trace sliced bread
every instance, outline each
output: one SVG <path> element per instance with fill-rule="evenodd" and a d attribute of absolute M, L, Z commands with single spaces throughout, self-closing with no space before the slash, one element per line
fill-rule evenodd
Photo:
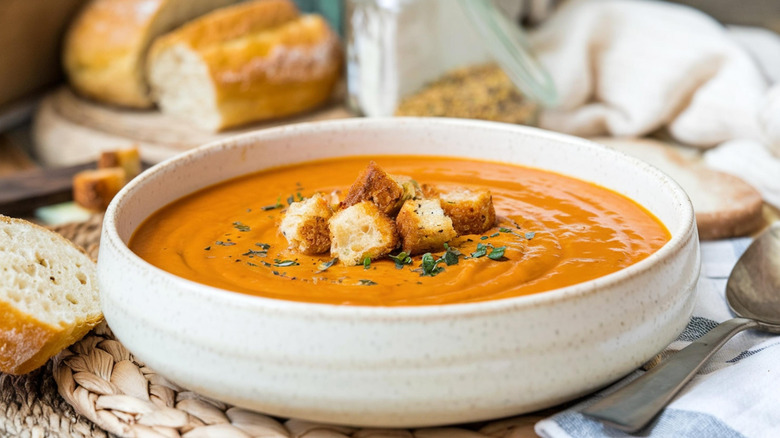
<path fill-rule="evenodd" d="M 315 15 L 299 15 L 291 0 L 264 0 L 244 3 L 210 13 L 158 39 L 151 48 L 147 60 L 148 76 L 154 99 L 163 112 L 188 120 L 194 125 L 214 131 L 222 130 L 255 121 L 282 117 L 308 110 L 325 102 L 331 95 L 341 72 L 341 47 L 337 36 L 322 17 Z"/>
<path fill-rule="evenodd" d="M 153 106 L 144 75 L 144 66 L 147 49 L 156 37 L 173 29 L 190 20 L 214 9 L 235 3 L 240 0 L 92 0 L 85 5 L 70 27 L 63 44 L 63 63 L 71 85 L 81 94 L 99 101 L 126 107 L 145 108 Z"/>
<path fill-rule="evenodd" d="M 0 320 L 0 372 L 15 374 L 24 374 L 41 366 L 50 358 L 82 337 L 102 320 L 99 302 L 95 264 L 82 250 L 58 234 L 26 221 L 0 216 L 0 314 L 4 316 Z"/>

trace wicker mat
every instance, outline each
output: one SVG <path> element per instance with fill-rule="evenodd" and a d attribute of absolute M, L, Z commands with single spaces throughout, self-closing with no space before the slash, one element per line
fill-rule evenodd
<path fill-rule="evenodd" d="M 103 437 L 110 436 L 145 437 L 186 437 L 363 438 L 516 438 L 536 436 L 533 432 L 533 424 L 549 412 L 466 426 L 409 430 L 397 429 L 360 429 L 318 424 L 292 419 L 275 418 L 227 405 L 186 390 L 160 376 L 140 362 L 115 339 L 106 324 L 101 324 L 80 341 L 65 350 L 39 370 L 24 376 L 0 375 L 0 436 L 39 437 Z M 96 259 L 102 218 L 96 215 L 87 222 L 59 227 L 54 229 L 84 248 Z"/>

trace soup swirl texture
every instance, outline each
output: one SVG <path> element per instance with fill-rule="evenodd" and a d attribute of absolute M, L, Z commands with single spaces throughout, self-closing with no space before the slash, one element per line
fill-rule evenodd
<path fill-rule="evenodd" d="M 183 278 L 235 292 L 286 300 L 345 305 L 402 306 L 449 304 L 492 300 L 543 292 L 601 277 L 633 264 L 655 252 L 671 238 L 669 232 L 651 213 L 631 200 L 608 189 L 559 174 L 509 164 L 453 158 L 418 156 L 376 156 L 329 159 L 270 169 L 233 179 L 204 189 L 169 204 L 153 214 L 136 230 L 128 246 L 145 261 Z M 422 256 L 414 256 L 410 265 L 399 265 L 391 259 L 375 260 L 367 266 L 342 266 L 326 254 L 312 256 L 291 252 L 278 226 L 287 204 L 318 192 L 329 194 L 335 190 L 345 191 L 371 158 L 391 174 L 412 176 L 416 181 L 442 187 L 483 188 L 490 189 L 498 218 L 496 227 L 482 234 L 459 236 L 448 244 L 459 255 L 455 264 L 440 263 L 441 271 L 431 276 L 421 270 Z M 502 257 L 488 257 L 497 248 L 505 247 Z M 443 252 L 432 254 L 439 259 Z"/>

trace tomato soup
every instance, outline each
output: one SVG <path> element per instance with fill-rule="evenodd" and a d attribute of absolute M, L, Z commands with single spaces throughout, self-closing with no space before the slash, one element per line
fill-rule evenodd
<path fill-rule="evenodd" d="M 668 230 L 648 211 L 631 200 L 608 189 L 555 173 L 503 163 L 453 158 L 408 156 L 376 156 L 329 159 L 266 170 L 211 186 L 169 204 L 152 215 L 133 233 L 129 248 L 151 264 L 186 279 L 232 291 L 269 298 L 329 304 L 379 306 L 410 306 L 476 302 L 538 293 L 587 281 L 618 271 L 649 256 L 671 239 Z M 311 256 L 292 252 L 278 228 L 287 204 L 319 192 L 345 191 L 372 158 L 390 174 L 411 176 L 420 183 L 467 188 L 485 188 L 491 190 L 498 220 L 495 227 L 482 234 L 459 236 L 448 244 L 459 256 L 454 264 L 441 263 L 436 275 L 426 275 L 421 268 L 422 256 L 415 256 L 407 266 L 388 259 L 371 261 L 370 265 L 347 267 L 333 261 L 329 254 Z M 503 256 L 492 258 L 485 255 L 504 246 Z"/>

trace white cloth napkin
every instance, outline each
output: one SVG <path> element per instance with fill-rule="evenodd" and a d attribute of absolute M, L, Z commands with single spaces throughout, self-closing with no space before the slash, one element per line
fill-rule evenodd
<path fill-rule="evenodd" d="M 531 44 L 539 60 L 549 71 L 558 90 L 559 104 L 541 113 L 540 125 L 544 128 L 581 136 L 642 136 L 664 129 L 678 142 L 703 148 L 711 148 L 732 140 L 748 140 L 760 144 L 775 155 L 751 155 L 749 150 L 742 151 L 746 160 L 773 160 L 780 166 L 780 101 L 780 85 L 770 89 L 772 82 L 777 79 L 778 65 L 776 54 L 780 52 L 780 37 L 769 31 L 751 31 L 744 28 L 727 29 L 703 13 L 688 7 L 660 1 L 632 0 L 571 0 L 530 35 Z M 757 189 L 780 193 L 780 174 L 772 178 L 763 178 Z M 741 168 L 724 169 L 744 178 L 750 173 Z M 780 206 L 772 195 L 767 200 Z"/>
<path fill-rule="evenodd" d="M 713 356 L 651 426 L 638 435 L 652 437 L 780 437 L 780 338 L 757 331 L 746 331 L 735 336 L 717 353 Z M 734 264 L 750 243 L 750 239 L 744 238 L 702 243 L 702 273 L 697 286 L 697 300 L 692 319 L 677 341 L 670 345 L 663 354 L 671 353 L 682 348 L 708 331 L 718 323 L 732 317 L 725 300 L 725 288 L 728 276 Z M 616 388 L 611 387 L 569 409 L 537 423 L 535 427 L 536 433 L 545 438 L 592 437 L 616 437 L 631 436 L 583 416 L 578 411 Z M 644 372 L 636 371 L 622 382 L 623 385 Z"/>

